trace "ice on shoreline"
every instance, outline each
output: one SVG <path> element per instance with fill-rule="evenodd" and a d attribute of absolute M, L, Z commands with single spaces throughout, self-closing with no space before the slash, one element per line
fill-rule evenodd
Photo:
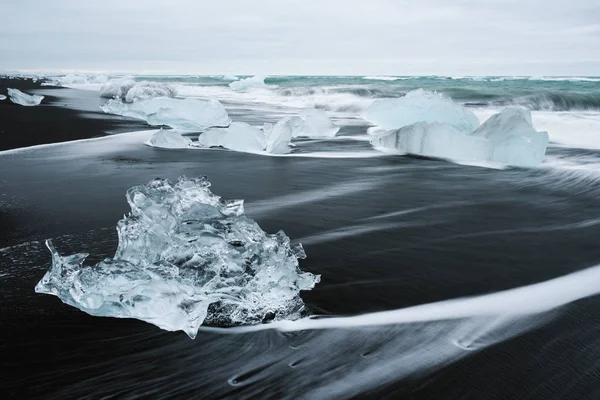
<path fill-rule="evenodd" d="M 398 129 L 419 122 L 448 124 L 458 131 L 465 132 L 471 132 L 479 126 L 479 120 L 473 112 L 439 93 L 418 89 L 408 93 L 403 97 L 395 99 L 382 99 L 376 100 L 365 110 L 364 119 L 384 129 Z"/>
<path fill-rule="evenodd" d="M 45 96 L 39 95 L 31 95 L 24 93 L 17 89 L 12 88 L 8 88 L 7 90 L 9 98 L 13 103 L 24 106 L 37 106 L 41 103 Z"/>
<path fill-rule="evenodd" d="M 173 98 L 177 96 L 177 91 L 173 86 L 164 83 L 147 81 L 137 82 L 129 78 L 120 78 L 111 80 L 105 83 L 100 90 L 101 97 L 108 98 L 115 98 L 120 99 L 128 103 L 131 103 L 139 100 L 143 100 L 156 97 L 166 97 Z"/>
<path fill-rule="evenodd" d="M 221 325 L 255 324 L 267 320 L 294 319 L 300 317 L 305 306 L 299 295 L 300 290 L 311 290 L 321 277 L 299 270 L 298 259 L 306 257 L 301 246 L 291 247 L 289 238 L 281 230 L 276 234 L 267 234 L 251 219 L 244 215 L 243 200 L 223 201 L 209 190 L 210 184 L 205 178 L 196 179 L 180 178 L 177 184 L 158 178 L 145 185 L 133 187 L 127 191 L 127 199 L 132 212 L 118 223 L 119 244 L 114 257 L 106 259 L 93 266 L 84 265 L 87 254 L 61 256 L 49 240 L 47 245 L 52 255 L 52 266 L 35 287 L 36 292 L 55 295 L 64 302 L 94 316 L 141 319 L 169 331 L 182 330 L 193 339 L 204 322 Z"/>
<path fill-rule="evenodd" d="M 0 101 L 6 100 L 8 98 L 4 95 L 1 95 L 0 93 Z"/>
<path fill-rule="evenodd" d="M 373 146 L 380 151 L 402 154 L 409 154 L 463 161 L 500 163 L 513 166 L 526 167 L 533 167 L 538 165 L 542 162 L 549 141 L 547 132 L 537 132 L 533 127 L 531 121 L 531 115 L 528 110 L 516 108 L 508 108 L 491 117 L 482 125 L 471 133 L 462 132 L 447 124 L 419 122 L 398 129 L 377 134 L 372 139 Z"/>
<path fill-rule="evenodd" d="M 211 127 L 225 127 L 231 125 L 231 120 L 222 104 L 216 99 L 203 100 L 190 98 L 182 99 L 176 99 L 165 97 L 158 97 L 136 101 L 131 103 L 124 103 L 118 99 L 111 99 L 100 108 L 106 113 L 120 115 L 140 119 L 154 126 L 166 125 L 176 129 L 201 131 Z"/>
<path fill-rule="evenodd" d="M 266 85 L 264 81 L 266 77 L 262 76 L 255 76 L 243 79 L 232 82 L 229 85 L 232 90 L 240 92 L 245 91 L 250 88 L 257 87 L 265 87 Z"/>
<path fill-rule="evenodd" d="M 145 143 L 148 145 L 154 147 L 173 149 L 182 149 L 187 148 L 191 145 L 192 141 L 188 138 L 183 136 L 178 132 L 170 130 L 166 130 L 160 129 Z"/>

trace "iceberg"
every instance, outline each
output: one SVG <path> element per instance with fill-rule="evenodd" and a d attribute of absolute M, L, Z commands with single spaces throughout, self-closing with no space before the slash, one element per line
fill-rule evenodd
<path fill-rule="evenodd" d="M 394 130 L 374 135 L 371 141 L 373 146 L 380 151 L 402 154 L 410 154 L 464 161 L 501 163 L 507 165 L 522 167 L 533 167 L 539 165 L 543 160 L 549 140 L 547 132 L 536 132 L 531 123 L 531 114 L 527 109 L 508 108 L 491 117 L 475 131 L 468 133 L 462 132 L 447 124 L 419 122 Z"/>
<path fill-rule="evenodd" d="M 539 165 L 544 158 L 549 141 L 549 136 L 547 132 L 539 132 L 535 130 L 532 124 L 531 113 L 528 109 L 520 108 L 506 108 L 501 112 L 492 116 L 473 132 L 471 136 L 485 138 L 494 143 L 494 152 L 492 158 L 494 161 L 509 165 L 527 167 Z"/>
<path fill-rule="evenodd" d="M 166 125 L 176 129 L 202 131 L 211 127 L 221 127 L 230 125 L 231 121 L 226 110 L 220 102 L 215 99 L 203 100 L 190 98 L 176 99 L 165 97 L 156 97 L 137 101 L 127 104 L 118 99 L 111 99 L 100 108 L 106 113 L 120 115 L 140 119 L 154 126 Z"/>
<path fill-rule="evenodd" d="M 7 97 L 4 95 L 0 95 L 0 101 L 2 101 L 6 99 Z"/>
<path fill-rule="evenodd" d="M 149 82 L 145 81 L 137 83 L 127 91 L 124 100 L 129 103 L 139 100 L 157 97 L 164 97 L 175 98 L 177 94 L 176 89 L 170 85 L 157 82 Z"/>
<path fill-rule="evenodd" d="M 240 92 L 245 91 L 250 88 L 257 87 L 265 87 L 266 85 L 264 81 L 266 77 L 260 76 L 253 76 L 255 77 L 247 78 L 243 79 L 232 82 L 229 85 L 232 90 Z"/>
<path fill-rule="evenodd" d="M 192 142 L 189 138 L 183 136 L 179 133 L 172 130 L 166 130 L 160 129 L 148 140 L 146 144 L 153 147 L 168 148 L 172 149 L 183 148 L 188 148 Z"/>
<path fill-rule="evenodd" d="M 471 132 L 479 126 L 479 121 L 473 112 L 439 93 L 418 89 L 408 93 L 403 97 L 396 99 L 377 99 L 366 109 L 363 117 L 368 121 L 385 129 L 396 129 L 419 122 L 436 123 L 446 124 L 461 132 Z"/>
<path fill-rule="evenodd" d="M 93 266 L 83 264 L 88 254 L 60 255 L 50 241 L 45 242 L 52 255 L 52 265 L 36 286 L 35 292 L 55 295 L 65 303 L 94 316 L 140 319 L 169 331 L 183 331 L 194 339 L 202 323 L 225 325 L 254 324 L 269 320 L 295 319 L 301 316 L 306 309 L 298 292 L 312 289 L 320 280 L 320 276 L 299 270 L 298 259 L 306 257 L 300 245 L 292 247 L 286 233 L 267 234 L 251 219 L 244 215 L 243 200 L 223 201 L 209 190 L 210 183 L 204 178 L 196 179 L 180 178 L 176 184 L 164 179 L 155 179 L 147 185 L 133 187 L 127 191 L 127 199 L 132 212 L 117 224 L 119 243 L 114 257 L 106 259 Z"/>
<path fill-rule="evenodd" d="M 24 106 L 36 106 L 40 104 L 44 97 L 45 96 L 39 95 L 31 95 L 24 93 L 17 89 L 11 88 L 7 88 L 8 95 L 13 103 Z"/>
<path fill-rule="evenodd" d="M 100 92 L 101 97 L 107 98 L 111 98 L 124 99 L 128 92 L 136 83 L 133 79 L 129 78 L 119 78 L 108 81 L 101 87 Z"/>

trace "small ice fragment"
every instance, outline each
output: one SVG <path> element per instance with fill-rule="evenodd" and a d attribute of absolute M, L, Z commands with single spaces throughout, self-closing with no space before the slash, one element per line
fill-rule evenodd
<path fill-rule="evenodd" d="M 396 99 L 382 99 L 376 100 L 365 110 L 364 119 L 385 129 L 396 129 L 419 122 L 448 124 L 458 131 L 467 133 L 471 132 L 479 126 L 479 121 L 473 112 L 439 93 L 419 89 L 409 92 L 403 97 Z"/>
<path fill-rule="evenodd" d="M 5 100 L 7 97 L 5 95 L 1 95 L 0 93 L 0 101 Z"/>
<path fill-rule="evenodd" d="M 245 91 L 250 88 L 257 87 L 265 87 L 266 85 L 264 81 L 266 77 L 262 76 L 254 76 L 254 77 L 242 79 L 237 81 L 231 82 L 229 85 L 232 90 L 240 92 Z"/>
<path fill-rule="evenodd" d="M 260 324 L 267 314 L 277 320 L 299 318 L 305 305 L 299 295 L 301 290 L 311 290 L 320 280 L 320 276 L 301 271 L 297 260 L 304 255 L 299 247 L 292 248 L 288 237 L 281 230 L 276 234 L 267 234 L 251 219 L 243 214 L 243 203 L 239 201 L 229 202 L 223 201 L 209 190 L 210 183 L 204 178 L 196 179 L 180 178 L 176 184 L 164 179 L 155 179 L 148 184 L 134 187 L 127 191 L 127 199 L 132 212 L 117 224 L 119 243 L 115 255 L 93 266 L 83 265 L 87 254 L 61 256 L 48 240 L 47 245 L 52 255 L 52 265 L 36 286 L 35 292 L 55 295 L 64 302 L 94 316 L 140 319 L 169 331 L 182 330 L 193 339 L 204 322 L 223 325 Z"/>
<path fill-rule="evenodd" d="M 179 133 L 172 130 L 166 130 L 160 129 L 148 140 L 147 145 L 154 147 L 175 149 L 178 148 L 188 148 L 192 141 L 188 138 L 183 136 Z"/>
<path fill-rule="evenodd" d="M 9 88 L 7 90 L 11 101 L 16 104 L 24 106 L 36 106 L 40 104 L 44 97 L 45 96 L 39 95 L 31 95 L 24 93 L 17 89 Z"/>

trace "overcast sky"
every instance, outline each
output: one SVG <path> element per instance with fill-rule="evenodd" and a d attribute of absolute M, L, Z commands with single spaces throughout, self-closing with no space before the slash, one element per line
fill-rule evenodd
<path fill-rule="evenodd" d="M 424 74 L 457 75 L 600 75 L 600 1 L 596 0 L 172 0 L 0 0 L 0 70 L 70 70 L 210 74 L 358 74 L 417 75 Z"/>

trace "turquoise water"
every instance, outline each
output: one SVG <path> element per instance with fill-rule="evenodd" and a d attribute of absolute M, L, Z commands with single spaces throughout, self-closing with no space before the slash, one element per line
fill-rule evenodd
<path fill-rule="evenodd" d="M 274 90 L 279 96 L 303 96 L 324 93 L 345 93 L 365 98 L 401 97 L 408 92 L 419 88 L 441 92 L 469 106 L 490 106 L 521 105 L 533 110 L 561 111 L 576 110 L 600 110 L 600 77 L 435 77 L 377 77 L 347 76 L 272 76 L 265 79 L 267 85 L 277 86 Z M 223 80 L 222 76 L 136 76 L 137 80 L 167 81 L 187 85 L 210 86 L 227 86 L 230 81 Z"/>

